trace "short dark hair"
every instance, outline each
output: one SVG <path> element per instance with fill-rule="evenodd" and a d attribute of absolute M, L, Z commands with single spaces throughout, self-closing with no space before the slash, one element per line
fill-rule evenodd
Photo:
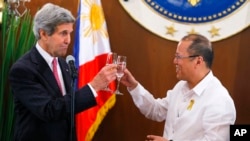
<path fill-rule="evenodd" d="M 206 62 L 206 66 L 209 68 L 213 67 L 212 66 L 214 55 L 214 54 L 211 42 L 204 36 L 199 34 L 191 34 L 184 36 L 182 39 L 182 41 L 188 41 L 186 40 L 192 41 L 191 45 L 188 47 L 187 52 L 191 55 L 197 55 L 202 56 L 205 62 Z"/>

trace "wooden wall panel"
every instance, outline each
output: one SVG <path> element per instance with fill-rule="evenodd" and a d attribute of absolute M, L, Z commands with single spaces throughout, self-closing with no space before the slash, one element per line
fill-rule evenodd
<path fill-rule="evenodd" d="M 108 27 L 108 32 L 110 37 L 111 49 L 115 52 L 128 56 L 128 68 L 134 75 L 150 92 L 154 93 L 154 97 L 164 97 L 167 90 L 172 88 L 177 81 L 175 75 L 175 67 L 173 64 L 173 59 L 177 42 L 170 41 L 157 36 L 147 30 L 132 19 L 128 13 L 123 9 L 118 0 L 102 0 L 104 12 Z M 250 28 L 247 28 L 240 33 L 221 41 L 215 42 L 213 44 L 215 52 L 215 61 L 213 67 L 213 72 L 222 82 L 228 89 L 235 102 L 237 110 L 237 118 L 236 123 L 241 124 L 250 124 L 250 60 L 249 62 L 250 54 Z M 115 106 L 110 110 L 100 126 L 93 140 L 94 141 L 105 141 L 109 140 L 114 141 L 144 141 L 147 134 L 153 134 L 162 135 L 163 127 L 164 123 L 159 123 L 146 119 L 135 106 L 125 87 L 121 86 L 121 91 L 126 94 L 122 96 L 117 96 L 117 100 Z M 47 0 L 31 0 L 30 4 L 27 4 L 33 13 L 42 5 L 47 2 L 52 2 L 71 10 L 76 17 L 78 0 L 53 0 L 55 1 Z M 71 55 L 72 48 L 72 44 L 69 53 Z M 72 43 L 73 41 L 74 35 L 72 35 Z"/>

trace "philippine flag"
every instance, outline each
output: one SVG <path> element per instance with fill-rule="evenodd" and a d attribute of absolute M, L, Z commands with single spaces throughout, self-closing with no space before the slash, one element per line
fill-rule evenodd
<path fill-rule="evenodd" d="M 73 49 L 76 62 L 76 66 L 78 66 L 78 70 L 79 74 L 77 87 L 79 88 L 85 85 L 93 79 L 93 78 L 105 64 L 107 55 L 111 51 L 110 47 L 109 40 L 106 23 L 102 7 L 100 0 L 80 0 L 78 12 L 78 16 L 76 26 L 76 31 L 74 49 Z M 77 114 L 75 119 L 76 125 L 76 132 L 78 141 L 91 141 L 95 133 L 103 119 L 106 115 L 109 109 L 113 107 L 116 100 L 115 95 L 109 92 L 99 91 L 96 99 L 98 104 L 94 107 Z M 111 89 L 115 89 L 115 82 L 110 84 Z"/>

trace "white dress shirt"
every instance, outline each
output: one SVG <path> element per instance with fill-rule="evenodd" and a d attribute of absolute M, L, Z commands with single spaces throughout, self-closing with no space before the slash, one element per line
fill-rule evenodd
<path fill-rule="evenodd" d="M 236 117 L 236 112 L 235 108 L 234 103 L 228 92 L 218 79 L 213 75 L 211 70 L 208 75 L 192 89 L 189 89 L 186 81 L 179 81 L 172 90 L 168 90 L 166 98 L 161 98 L 155 99 L 143 86 L 139 84 L 134 90 L 129 91 L 132 97 L 135 104 L 144 115 L 148 118 L 159 122 L 165 120 L 165 124 L 163 136 L 164 138 L 169 139 L 176 141 L 229 141 L 230 133 L 230 125 L 235 123 Z"/>

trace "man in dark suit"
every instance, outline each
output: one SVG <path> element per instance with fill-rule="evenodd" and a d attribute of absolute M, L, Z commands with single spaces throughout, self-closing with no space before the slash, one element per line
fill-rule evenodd
<path fill-rule="evenodd" d="M 62 57 L 66 55 L 68 47 L 71 39 L 70 35 L 73 31 L 73 25 L 76 19 L 72 16 L 71 12 L 59 6 L 48 3 L 41 8 L 36 14 L 34 20 L 34 25 L 33 29 L 37 42 L 35 46 L 17 61 L 11 68 L 9 78 L 14 97 L 16 119 L 14 135 L 14 141 L 66 141 L 70 140 L 70 131 L 71 127 L 70 123 L 71 107 L 71 85 L 70 87 L 71 79 L 68 65 Z M 98 91 L 105 88 L 110 82 L 116 79 L 115 73 L 116 73 L 115 65 L 110 65 L 102 68 L 92 81 L 80 89 L 75 92 L 75 114 L 96 105 L 95 97 Z M 54 69 L 56 69 L 58 77 L 53 74 Z M 56 66 L 52 65 L 53 60 L 55 60 Z M 57 77 L 60 80 L 57 83 Z"/>

